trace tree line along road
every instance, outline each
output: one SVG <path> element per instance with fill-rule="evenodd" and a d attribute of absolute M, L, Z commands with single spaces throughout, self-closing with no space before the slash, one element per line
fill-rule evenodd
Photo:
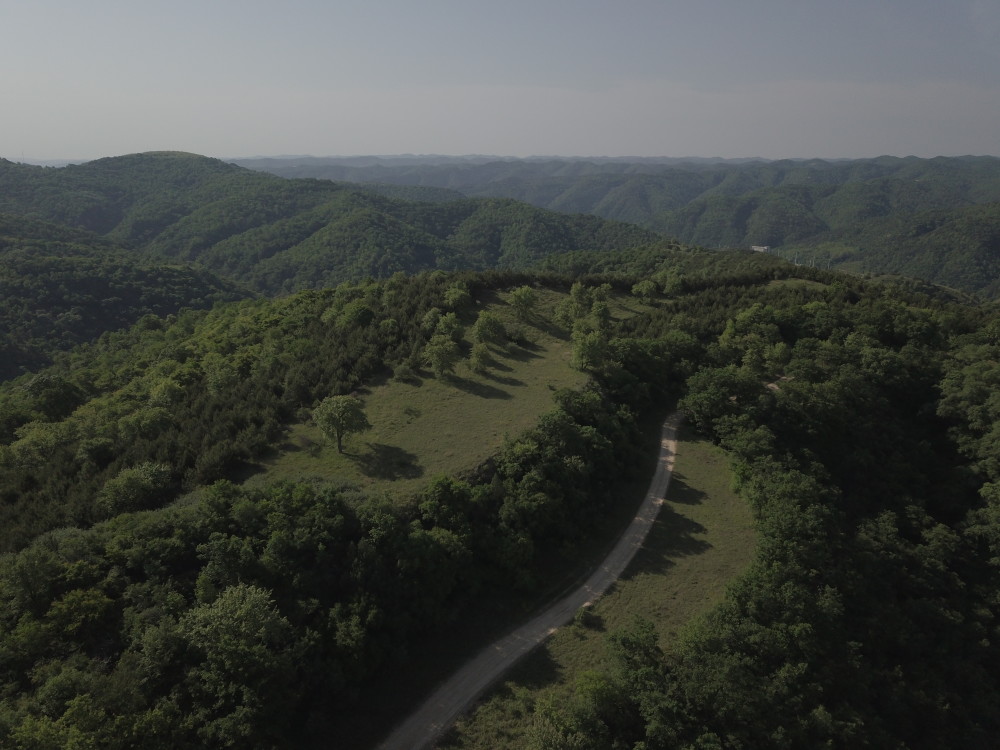
<path fill-rule="evenodd" d="M 642 545 L 654 522 L 668 490 L 674 464 L 677 429 L 681 420 L 681 412 L 676 412 L 667 417 L 662 429 L 658 464 L 646 495 L 635 516 L 614 547 L 584 584 L 505 637 L 487 646 L 436 689 L 424 704 L 402 722 L 380 746 L 378 750 L 422 750 L 429 747 L 487 689 L 521 658 L 542 642 L 559 627 L 569 622 L 580 608 L 592 603 L 617 581 Z"/>

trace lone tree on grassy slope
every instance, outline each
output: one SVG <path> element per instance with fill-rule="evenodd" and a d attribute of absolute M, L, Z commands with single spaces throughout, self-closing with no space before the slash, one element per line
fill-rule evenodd
<path fill-rule="evenodd" d="M 513 307 L 518 318 L 523 321 L 528 321 L 537 302 L 537 296 L 533 289 L 529 286 L 521 286 L 511 292 L 509 299 L 509 304 Z"/>
<path fill-rule="evenodd" d="M 363 410 L 363 403 L 358 399 L 351 396 L 340 395 L 327 397 L 313 410 L 313 419 L 327 438 L 336 438 L 338 452 L 343 453 L 342 443 L 345 436 L 353 433 L 362 432 L 372 427 Z"/>

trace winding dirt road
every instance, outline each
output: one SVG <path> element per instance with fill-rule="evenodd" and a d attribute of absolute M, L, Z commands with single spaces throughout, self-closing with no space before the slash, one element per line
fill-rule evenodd
<path fill-rule="evenodd" d="M 680 413 L 674 413 L 667 418 L 662 431 L 658 464 L 647 494 L 636 515 L 609 554 L 584 584 L 508 635 L 488 646 L 447 680 L 379 746 L 379 750 L 425 750 L 488 688 L 522 657 L 543 641 L 559 627 L 570 621 L 578 610 L 598 598 L 619 578 L 642 545 L 658 513 L 670 483 L 676 449 L 676 431 L 680 421 Z"/>

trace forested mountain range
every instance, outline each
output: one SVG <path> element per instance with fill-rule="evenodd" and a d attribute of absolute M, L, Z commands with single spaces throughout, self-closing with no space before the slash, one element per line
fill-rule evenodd
<path fill-rule="evenodd" d="M 88 230 L 150 258 L 195 263 L 268 295 L 335 284 L 347 280 L 434 269 L 523 268 L 552 252 L 630 247 L 654 240 L 658 235 L 631 225 L 601 220 L 593 216 L 566 216 L 509 200 L 481 199 L 429 204 L 396 199 L 347 185 L 314 180 L 285 180 L 208 158 L 178 153 L 149 153 L 103 159 L 56 169 L 0 162 L 0 212 L 15 213 Z"/>
<path fill-rule="evenodd" d="M 993 297 L 997 294 L 1000 218 L 1000 160 L 989 156 L 931 159 L 882 157 L 875 159 L 834 161 L 814 160 L 751 161 L 744 163 L 702 161 L 658 163 L 652 161 L 588 160 L 538 160 L 452 161 L 327 159 L 313 158 L 238 160 L 241 164 L 280 175 L 451 189 L 472 196 L 510 197 L 554 210 L 585 213 L 637 224 L 689 243 L 714 248 L 748 248 L 753 245 L 770 246 L 787 258 L 832 268 L 842 264 L 851 270 L 908 275 Z M 946 232 L 930 231 L 947 223 Z"/>

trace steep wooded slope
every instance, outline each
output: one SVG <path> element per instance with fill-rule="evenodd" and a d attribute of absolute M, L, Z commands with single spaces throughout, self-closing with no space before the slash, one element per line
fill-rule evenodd
<path fill-rule="evenodd" d="M 0 214 L 0 380 L 48 365 L 55 353 L 100 336 L 103 332 L 129 327 L 145 315 L 167 316 L 184 308 L 210 307 L 216 302 L 237 300 L 250 294 L 206 271 L 175 263 L 157 262 L 143 258 L 89 232 L 9 214 Z"/>

